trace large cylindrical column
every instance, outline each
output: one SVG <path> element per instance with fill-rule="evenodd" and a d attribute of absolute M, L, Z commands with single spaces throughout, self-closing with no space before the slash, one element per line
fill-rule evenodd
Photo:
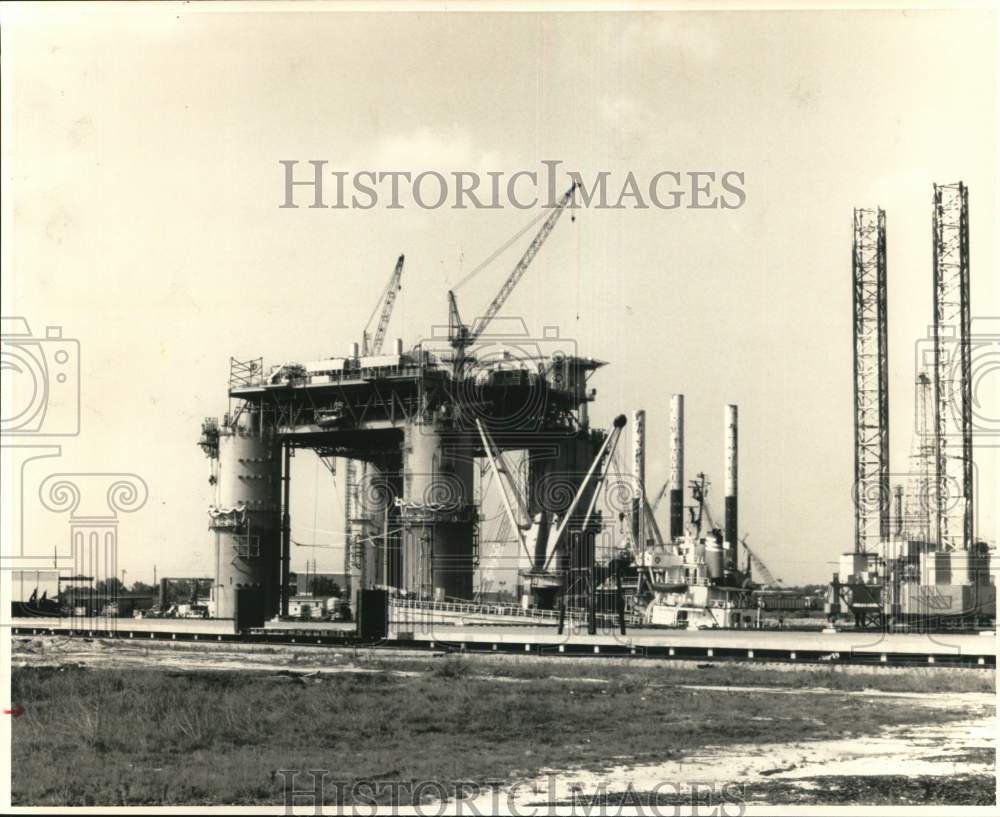
<path fill-rule="evenodd" d="M 357 486 L 357 503 L 352 512 L 350 530 L 352 546 L 351 577 L 352 595 L 362 588 L 369 588 L 387 583 L 386 542 L 384 534 L 387 514 L 392 498 L 383 464 L 367 461 L 362 464 L 360 479 Z"/>
<path fill-rule="evenodd" d="M 670 537 L 673 541 L 684 536 L 683 507 L 684 477 L 684 395 L 675 393 L 671 399 L 670 423 L 671 453 L 669 499 Z"/>
<path fill-rule="evenodd" d="M 471 456 L 462 456 L 469 448 L 446 438 L 434 423 L 408 423 L 405 429 L 403 460 L 402 558 L 403 586 L 409 592 L 438 599 L 446 597 L 471 598 L 473 591 L 473 550 L 475 526 L 475 509 L 472 501 L 473 485 L 473 462 Z"/>
<path fill-rule="evenodd" d="M 219 618 L 236 618 L 238 590 L 251 600 L 249 606 L 261 610 L 266 618 L 278 613 L 279 599 L 282 464 L 279 444 L 269 429 L 262 429 L 258 413 L 245 408 L 234 422 L 217 428 L 217 446 L 205 448 L 214 459 L 215 503 L 210 508 L 209 527 L 215 537 L 216 579 L 214 591 L 215 615 Z"/>
<path fill-rule="evenodd" d="M 736 557 L 738 538 L 738 514 L 737 510 L 738 486 L 738 407 L 734 404 L 728 404 L 725 409 L 725 447 L 726 455 L 725 478 L 725 541 L 728 546 L 728 568 L 736 569 Z"/>
<path fill-rule="evenodd" d="M 367 463 L 353 463 L 351 478 L 347 481 L 350 489 L 350 505 L 345 500 L 345 509 L 347 513 L 347 558 L 345 563 L 347 570 L 347 583 L 350 590 L 349 598 L 352 611 L 356 614 L 359 609 L 358 597 L 362 589 L 368 587 L 367 555 L 370 549 L 368 539 L 372 534 L 371 528 L 365 517 L 365 503 L 364 498 L 367 473 Z"/>

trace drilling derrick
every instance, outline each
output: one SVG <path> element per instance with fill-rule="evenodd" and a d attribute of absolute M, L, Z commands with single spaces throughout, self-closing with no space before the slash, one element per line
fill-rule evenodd
<path fill-rule="evenodd" d="M 970 550 L 973 540 L 971 372 L 969 273 L 968 189 L 962 182 L 934 186 L 933 222 L 934 290 L 933 355 L 934 360 L 935 484 L 933 511 L 935 544 L 939 551 Z"/>
<path fill-rule="evenodd" d="M 854 209 L 853 277 L 854 336 L 855 510 L 855 553 L 875 552 L 879 541 L 889 538 L 890 526 L 887 329 L 885 214 L 882 209 Z"/>

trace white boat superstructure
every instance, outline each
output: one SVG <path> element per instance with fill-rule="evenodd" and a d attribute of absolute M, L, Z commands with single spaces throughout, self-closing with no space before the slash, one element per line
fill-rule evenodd
<path fill-rule="evenodd" d="M 726 559 L 722 542 L 712 535 L 705 537 L 689 536 L 674 542 L 649 547 L 642 555 L 641 566 L 648 600 L 643 611 L 644 624 L 659 626 L 699 628 L 752 627 L 757 610 L 750 581 L 742 573 L 725 571 Z"/>

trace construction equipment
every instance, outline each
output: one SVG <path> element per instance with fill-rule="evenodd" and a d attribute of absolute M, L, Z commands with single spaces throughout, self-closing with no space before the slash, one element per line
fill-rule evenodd
<path fill-rule="evenodd" d="M 701 535 L 704 521 L 707 519 L 709 530 L 714 530 L 716 527 L 707 504 L 708 489 L 711 484 L 703 472 L 699 472 L 694 480 L 689 481 L 689 485 L 696 504 L 688 507 L 691 524 L 695 530 L 696 537 Z"/>
<path fill-rule="evenodd" d="M 537 254 L 572 198 L 577 186 L 576 181 L 555 205 L 530 244 L 476 325 L 472 327 L 466 325 L 461 318 L 454 290 L 448 291 L 449 319 L 449 343 L 456 350 L 455 362 L 455 371 L 460 371 L 466 349 L 475 343 L 492 320 L 497 314 Z"/>
<path fill-rule="evenodd" d="M 498 487 L 510 527 L 516 535 L 530 564 L 534 564 L 537 557 L 529 548 L 528 539 L 525 534 L 526 530 L 532 529 L 534 542 L 540 538 L 538 529 L 543 523 L 545 514 L 539 514 L 534 523 L 525 523 L 521 520 L 528 515 L 526 502 L 516 483 L 515 476 L 511 472 L 504 461 L 502 453 L 481 421 L 477 419 L 476 425 L 493 474 Z M 544 550 L 541 557 L 544 559 Z M 519 513 L 522 519 L 518 519 Z"/>
<path fill-rule="evenodd" d="M 625 415 L 619 415 L 614 419 L 612 431 L 608 434 L 593 461 L 584 479 L 580 484 L 572 502 L 560 521 L 556 520 L 548 546 L 548 551 L 544 568 L 548 570 L 555 554 L 559 548 L 563 546 L 562 535 L 582 498 L 591 480 L 594 479 L 594 489 L 581 526 L 584 531 L 588 529 L 600 491 L 607 479 L 608 468 L 627 421 Z"/>
<path fill-rule="evenodd" d="M 657 510 L 663 499 L 666 495 L 670 487 L 671 481 L 669 477 L 663 484 L 650 506 L 651 512 L 655 513 Z"/>
<path fill-rule="evenodd" d="M 740 541 L 747 555 L 747 575 L 758 579 L 757 583 L 765 587 L 776 587 L 780 584 L 780 580 L 773 575 L 761 557 L 748 546 L 746 540 L 748 536 L 744 536 Z"/>
<path fill-rule="evenodd" d="M 215 582 L 214 578 L 202 577 L 161 577 L 159 583 L 157 607 L 161 614 L 170 617 L 185 615 L 191 607 L 208 608 L 199 601 L 211 596 L 211 588 Z M 196 617 L 205 617 L 199 608 Z"/>
<path fill-rule="evenodd" d="M 363 331 L 361 350 L 363 356 L 375 356 L 380 354 L 397 295 L 401 287 L 401 277 L 403 269 L 405 256 L 400 254 L 393 272 Z M 373 337 L 369 335 L 368 329 L 381 304 L 381 314 Z"/>

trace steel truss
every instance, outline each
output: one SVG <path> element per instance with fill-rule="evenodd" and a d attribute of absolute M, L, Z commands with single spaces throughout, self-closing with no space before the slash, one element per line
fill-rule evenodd
<path fill-rule="evenodd" d="M 973 541 L 973 484 L 969 276 L 968 189 L 962 182 L 934 186 L 933 216 L 934 290 L 933 354 L 934 358 L 935 460 L 934 529 L 936 546 L 940 550 L 969 550 Z"/>
<path fill-rule="evenodd" d="M 885 215 L 883 209 L 855 209 L 853 257 L 855 454 L 855 552 L 876 551 L 879 540 L 888 538 L 890 530 L 888 375 Z"/>

